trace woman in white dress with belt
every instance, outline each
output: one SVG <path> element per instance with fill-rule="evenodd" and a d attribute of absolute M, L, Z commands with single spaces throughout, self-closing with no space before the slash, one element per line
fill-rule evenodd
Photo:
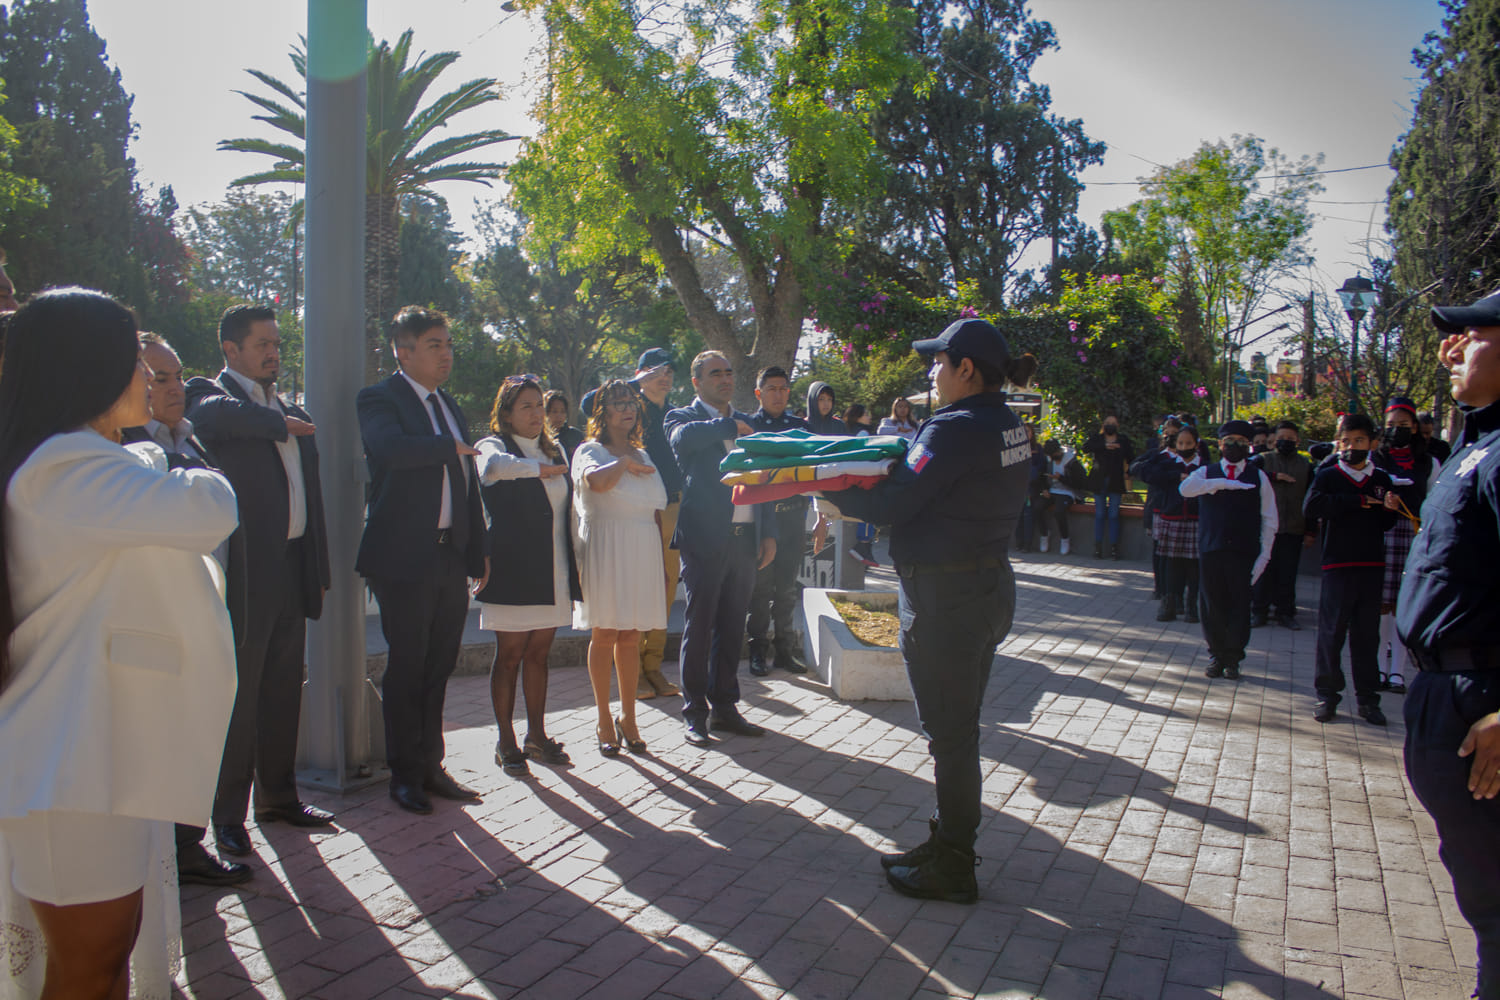
<path fill-rule="evenodd" d="M 643 409 L 635 390 L 619 379 L 607 384 L 594 394 L 594 412 L 589 415 L 587 438 L 574 452 L 573 480 L 579 508 L 583 597 L 575 617 L 575 627 L 593 630 L 588 653 L 588 670 L 598 712 L 596 732 L 601 755 L 616 756 L 622 743 L 633 753 L 646 752 L 635 720 L 635 697 L 640 661 L 641 633 L 666 626 L 665 577 L 658 519 L 668 500 L 662 479 L 643 449 Z M 611 659 L 619 679 L 620 716 L 612 716 L 610 697 Z"/>
<path fill-rule="evenodd" d="M 571 624 L 573 601 L 581 597 L 570 522 L 571 487 L 565 455 L 546 429 L 542 388 L 534 375 L 509 376 L 498 391 L 491 419 L 492 435 L 476 442 L 482 495 L 489 522 L 487 542 L 488 576 L 476 596 L 481 603 L 480 628 L 496 632 L 496 652 L 491 674 L 491 696 L 499 733 L 495 759 L 505 773 L 521 778 L 529 774 L 528 759 L 559 766 L 571 763 L 561 744 L 546 735 L 547 658 L 557 629 Z M 524 743 L 518 744 L 513 727 L 518 674 L 525 696 L 528 728 Z"/>

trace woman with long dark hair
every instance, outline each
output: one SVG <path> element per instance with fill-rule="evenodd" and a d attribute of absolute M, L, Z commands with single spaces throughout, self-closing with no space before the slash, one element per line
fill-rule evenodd
<path fill-rule="evenodd" d="M 622 744 L 636 754 L 647 749 L 636 724 L 635 701 L 642 632 L 666 627 L 667 609 L 658 519 L 667 502 L 665 486 L 643 447 L 643 408 L 638 395 L 627 383 L 615 379 L 597 390 L 587 425 L 588 438 L 575 452 L 573 475 L 580 517 L 583 600 L 575 617 L 575 627 L 593 630 L 588 652 L 588 670 L 598 712 L 597 737 L 601 754 L 615 757 Z M 621 713 L 614 717 L 610 704 L 611 660 L 618 677 Z"/>
<path fill-rule="evenodd" d="M 490 520 L 488 541 L 489 577 L 476 596 L 481 603 L 480 628 L 496 632 L 496 652 L 491 674 L 491 696 L 499 732 L 496 759 L 506 773 L 519 778 L 529 773 L 528 758 L 556 766 L 571 763 L 561 744 L 545 734 L 545 705 L 548 682 L 547 661 L 557 628 L 572 624 L 572 602 L 582 598 L 570 520 L 571 489 L 566 458 L 546 427 L 543 392 L 535 375 L 507 376 L 497 394 L 490 422 L 492 435 L 477 442 L 482 497 Z M 513 727 L 518 674 L 525 694 L 528 728 L 524 743 L 518 744 Z"/>
<path fill-rule="evenodd" d="M 206 824 L 235 689 L 234 644 L 214 550 L 237 526 L 236 496 L 221 474 L 203 469 L 168 470 L 163 452 L 147 444 L 139 454 L 120 446 L 120 431 L 150 420 L 148 379 L 130 312 L 100 293 L 69 287 L 39 294 L 12 318 L 0 382 L 0 564 L 0 759 L 8 763 L 0 774 L 0 923 L 38 931 L 0 935 L 0 977 L 8 973 L 25 993 L 51 997 L 124 998 L 131 985 L 151 996 L 170 992 L 169 939 L 178 927 L 172 823 Z M 26 943 L 40 934 L 45 960 Z"/>
<path fill-rule="evenodd" d="M 910 440 L 915 436 L 919 424 L 913 416 L 911 403 L 905 397 L 899 396 L 893 402 L 889 416 L 881 421 L 877 431 L 878 435 L 894 435 L 904 437 Z"/>

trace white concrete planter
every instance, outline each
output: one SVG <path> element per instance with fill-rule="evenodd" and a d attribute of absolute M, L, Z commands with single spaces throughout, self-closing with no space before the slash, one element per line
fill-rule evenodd
<path fill-rule="evenodd" d="M 847 701 L 858 700 L 911 701 L 912 697 L 902 656 L 898 648 L 865 645 L 853 635 L 832 603 L 833 598 L 855 600 L 881 610 L 896 611 L 897 595 L 891 592 L 859 591 L 808 588 L 803 591 L 804 634 L 811 648 L 813 669 L 819 678 L 830 686 L 836 698 Z"/>

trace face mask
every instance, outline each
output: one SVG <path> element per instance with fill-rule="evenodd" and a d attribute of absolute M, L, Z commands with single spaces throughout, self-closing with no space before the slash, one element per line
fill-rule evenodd
<path fill-rule="evenodd" d="M 1195 447 L 1184 448 L 1186 449 L 1179 448 L 1176 452 L 1185 459 L 1192 459 L 1198 455 L 1198 449 Z"/>
<path fill-rule="evenodd" d="M 1402 448 L 1409 447 L 1413 439 L 1413 434 L 1411 428 L 1402 426 L 1402 427 L 1387 428 L 1385 432 L 1386 439 L 1393 447 Z"/>
<path fill-rule="evenodd" d="M 1369 453 L 1368 449 L 1349 449 L 1344 452 L 1344 459 L 1346 463 L 1352 467 L 1359 467 L 1367 460 Z"/>
<path fill-rule="evenodd" d="M 1248 445 L 1241 443 L 1230 443 L 1222 446 L 1221 451 L 1223 458 L 1231 464 L 1235 464 L 1245 460 L 1249 453 Z"/>
<path fill-rule="evenodd" d="M 1118 425 L 1114 424 L 1104 424 L 1104 432 L 1111 435 L 1117 433 L 1118 429 Z"/>
<path fill-rule="evenodd" d="M 1277 452 L 1284 456 L 1292 456 L 1296 454 L 1298 449 L 1298 443 L 1291 440 L 1283 439 L 1277 441 L 1275 445 Z"/>

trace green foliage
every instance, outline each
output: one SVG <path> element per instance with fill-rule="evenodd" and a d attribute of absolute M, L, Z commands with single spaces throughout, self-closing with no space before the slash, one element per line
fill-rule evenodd
<path fill-rule="evenodd" d="M 416 304 L 440 310 L 451 316 L 467 308 L 468 291 L 457 270 L 465 256 L 461 248 L 461 235 L 453 229 L 447 204 L 443 199 L 412 196 L 404 201 L 404 216 L 400 231 L 400 262 L 397 300 L 403 305 Z"/>
<path fill-rule="evenodd" d="M 1334 438 L 1338 415 L 1344 408 L 1340 392 L 1331 388 L 1310 399 L 1283 395 L 1239 410 L 1236 415 L 1246 420 L 1256 416 L 1263 417 L 1273 428 L 1278 421 L 1291 420 L 1297 424 L 1304 448 L 1309 441 L 1330 441 Z"/>
<path fill-rule="evenodd" d="M 904 354 L 874 354 L 868 360 L 856 361 L 847 347 L 831 344 L 815 352 L 806 371 L 794 380 L 791 406 L 795 409 L 804 406 L 808 387 L 815 381 L 825 382 L 833 388 L 840 413 L 852 403 L 863 403 L 873 414 L 875 426 L 888 414 L 896 398 L 919 393 L 928 387 L 928 365 L 917 355 L 909 350 Z"/>
<path fill-rule="evenodd" d="M 1185 357 L 1207 372 L 1224 356 L 1226 331 L 1248 320 L 1259 302 L 1307 259 L 1306 237 L 1313 221 L 1306 200 L 1321 189 L 1314 176 L 1322 157 L 1291 162 L 1253 136 L 1235 136 L 1231 142 L 1204 143 L 1190 159 L 1161 169 L 1143 182 L 1144 197 L 1126 208 L 1105 214 L 1106 236 L 1118 250 L 1120 269 L 1164 278 L 1168 292 L 1177 297 Z M 1272 189 L 1262 193 L 1260 176 L 1265 171 Z"/>
<path fill-rule="evenodd" d="M 1049 413 L 1049 429 L 1070 440 L 1078 440 L 1095 430 L 1105 415 L 1116 414 L 1127 433 L 1143 436 L 1164 412 L 1201 411 L 1205 394 L 1201 373 L 1186 357 L 1169 320 L 1172 299 L 1165 289 L 1151 280 L 1133 275 L 1110 275 L 1069 282 L 1058 303 L 1026 317 L 997 317 L 992 320 L 1008 335 L 1013 351 L 1034 353 L 1040 365 L 1036 381 Z"/>
<path fill-rule="evenodd" d="M 239 301 L 275 306 L 289 306 L 294 301 L 300 251 L 300 219 L 291 195 L 281 192 L 269 194 L 230 188 L 223 201 L 188 209 L 180 227 L 182 238 L 191 254 L 190 278 L 199 291 L 219 293 Z"/>
<path fill-rule="evenodd" d="M 46 203 L 46 191 L 36 179 L 14 172 L 14 154 L 20 142 L 17 130 L 8 120 L 0 116 L 0 221 L 18 212 L 34 212 L 44 208 Z M 5 102 L 4 81 L 0 79 L 0 106 Z"/>
<path fill-rule="evenodd" d="M 540 14 L 549 32 L 547 74 L 535 111 L 540 132 L 508 173 L 517 207 L 531 222 L 532 253 L 543 258 L 559 246 L 561 267 L 579 268 L 615 259 L 652 258 L 663 268 L 698 334 L 744 373 L 769 364 L 791 365 L 805 313 L 807 286 L 839 247 L 835 210 L 857 203 L 881 182 L 881 162 L 870 133 L 871 116 L 901 80 L 918 70 L 907 49 L 907 16 L 894 0 L 725 3 L 721 0 L 670 0 L 644 10 L 619 0 L 519 0 L 517 6 Z M 715 241 L 738 262 L 755 317 L 747 329 L 739 329 L 704 280 L 689 237 Z M 740 380 L 740 401 L 748 400 L 749 377 Z"/>
<path fill-rule="evenodd" d="M 1076 174 L 1086 165 L 1101 162 L 1105 144 L 1088 139 L 1081 122 L 1049 114 L 1050 91 L 1028 77 L 1037 59 L 1058 44 L 1051 25 L 1031 18 L 1022 0 L 995 0 L 957 5 L 945 0 L 913 0 L 916 22 L 912 35 L 927 75 L 906 80 L 876 117 L 877 144 L 891 162 L 890 184 L 873 190 L 859 227 L 885 248 L 895 272 L 920 274 L 929 295 L 970 282 L 988 312 L 1002 308 L 1016 263 L 1036 240 L 1062 235 L 1074 226 L 1080 183 Z"/>

